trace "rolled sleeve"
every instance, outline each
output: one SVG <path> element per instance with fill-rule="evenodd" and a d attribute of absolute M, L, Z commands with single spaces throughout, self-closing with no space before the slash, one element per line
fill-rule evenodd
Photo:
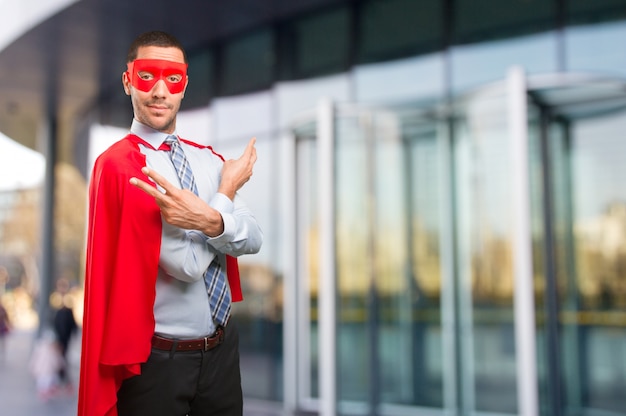
<path fill-rule="evenodd" d="M 237 256 L 244 254 L 250 254 L 258 252 L 262 241 L 262 234 L 254 217 L 250 211 L 237 194 L 233 202 L 225 195 L 217 192 L 208 204 L 222 215 L 224 230 L 221 235 L 213 237 L 205 236 L 207 243 L 216 250 L 222 253 Z"/>
<path fill-rule="evenodd" d="M 234 210 L 234 203 L 225 195 L 220 193 L 216 193 L 209 203 L 210 206 L 219 212 L 222 218 L 224 227 L 222 234 L 214 237 L 208 236 L 203 234 L 206 242 L 216 249 L 219 249 L 224 246 L 229 242 L 232 241 L 235 236 L 236 230 L 236 221 L 232 214 Z"/>
<path fill-rule="evenodd" d="M 216 193 L 211 200 L 209 204 L 211 207 L 215 209 L 221 213 L 232 213 L 234 210 L 234 203 L 225 195 L 221 193 Z"/>

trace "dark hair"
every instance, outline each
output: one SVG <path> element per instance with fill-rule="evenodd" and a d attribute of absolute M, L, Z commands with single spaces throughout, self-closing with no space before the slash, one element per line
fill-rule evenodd
<path fill-rule="evenodd" d="M 139 48 L 144 46 L 173 47 L 178 48 L 183 54 L 185 63 L 187 63 L 187 55 L 181 43 L 173 36 L 167 33 L 160 31 L 149 31 L 138 36 L 132 43 L 129 48 L 127 58 L 127 62 L 133 62 L 137 57 Z"/>

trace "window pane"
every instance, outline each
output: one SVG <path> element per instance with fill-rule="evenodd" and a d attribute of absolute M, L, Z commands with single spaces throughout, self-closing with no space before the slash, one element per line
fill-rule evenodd
<path fill-rule="evenodd" d="M 340 401 L 356 401 L 368 404 L 368 392 L 370 392 L 372 344 L 369 338 L 369 323 L 375 311 L 370 308 L 371 285 L 373 277 L 373 255 L 369 240 L 372 231 L 370 219 L 367 166 L 368 147 L 358 117 L 337 118 L 336 159 L 336 241 L 338 301 L 337 307 L 338 319 L 337 326 L 338 396 Z"/>
<path fill-rule="evenodd" d="M 383 1 L 376 0 L 366 2 L 363 6 L 361 15 L 358 62 L 369 62 L 412 55 L 434 50 L 442 46 L 443 28 L 443 21 L 442 0 L 393 0 Z"/>
<path fill-rule="evenodd" d="M 513 300 L 514 283 L 511 226 L 510 152 L 507 140 L 506 112 L 501 109 L 506 107 L 505 95 L 493 95 L 477 98 L 468 104 L 456 125 L 455 161 L 456 195 L 458 218 L 458 240 L 457 255 L 460 293 L 459 307 L 462 377 L 461 383 L 469 410 L 502 414 L 514 414 L 517 410 L 517 376 Z"/>
<path fill-rule="evenodd" d="M 553 52 L 557 50 L 558 38 L 556 32 L 548 32 L 540 34 L 508 39 L 454 47 L 451 54 L 453 91 L 458 92 L 486 83 L 501 80 L 506 74 L 512 63 L 523 66 L 528 73 L 552 72 L 557 71 L 557 57 Z"/>
<path fill-rule="evenodd" d="M 408 405 L 439 408 L 443 406 L 443 357 L 441 310 L 441 266 L 440 243 L 441 225 L 439 213 L 441 208 L 439 188 L 440 176 L 438 137 L 439 131 L 434 121 L 422 118 L 413 111 L 396 118 L 385 114 L 376 117 L 376 164 L 379 172 L 376 179 L 376 228 L 372 237 L 377 243 L 377 281 L 380 289 L 379 332 L 379 349 L 381 402 L 391 405 Z"/>
<path fill-rule="evenodd" d="M 566 2 L 567 4 L 567 21 L 571 24 L 586 23 L 622 19 L 626 18 L 626 0 L 570 0 Z"/>
<path fill-rule="evenodd" d="M 569 146 L 564 154 L 570 157 L 568 161 L 571 177 L 571 194 L 570 199 L 573 224 L 568 224 L 573 232 L 569 257 L 573 267 L 567 275 L 562 298 L 563 333 L 561 343 L 562 355 L 565 359 L 563 379 L 569 396 L 566 412 L 579 411 L 576 407 L 622 413 L 626 407 L 625 389 L 626 355 L 624 325 L 624 307 L 626 303 L 624 276 L 626 230 L 623 225 L 626 217 L 626 192 L 621 179 L 626 173 L 623 134 L 626 124 L 623 111 L 615 114 L 572 122 L 570 126 L 570 138 L 562 146 Z M 582 400 L 573 399 L 572 393 L 577 393 Z M 562 192 L 563 184 L 555 190 Z"/>
<path fill-rule="evenodd" d="M 195 108 L 205 106 L 209 104 L 210 99 L 215 93 L 213 90 L 214 60 L 213 55 L 211 50 L 204 50 L 206 51 L 189 56 L 189 65 L 188 70 L 189 84 L 185 93 L 185 97 L 182 102 L 181 109 Z"/>
<path fill-rule="evenodd" d="M 458 0 L 454 9 L 452 38 L 454 43 L 464 43 L 481 41 L 491 39 L 503 38 L 528 33 L 534 33 L 550 29 L 556 25 L 556 2 L 544 0 Z"/>
<path fill-rule="evenodd" d="M 293 30 L 295 46 L 294 74 L 295 78 L 338 72 L 345 70 L 349 64 L 350 40 L 350 11 L 345 7 L 334 11 L 305 18 L 295 23 Z"/>
<path fill-rule="evenodd" d="M 263 29 L 252 34 L 238 38 L 224 46 L 222 57 L 222 63 L 219 90 L 222 95 L 230 95 L 269 87 L 273 79 L 274 58 L 273 35 L 271 29 Z"/>
<path fill-rule="evenodd" d="M 373 408 L 381 404 L 391 409 L 395 406 L 441 407 L 443 403 L 443 367 L 441 313 L 441 280 L 439 242 L 439 178 L 437 130 L 434 122 L 420 118 L 414 113 L 355 111 L 344 110 L 337 119 L 336 156 L 336 198 L 338 311 L 337 334 L 339 401 L 346 414 L 350 414 L 351 405 Z"/>
<path fill-rule="evenodd" d="M 360 102 L 367 103 L 391 103 L 415 101 L 415 97 L 427 97 L 431 99 L 437 99 L 444 96 L 446 79 L 445 60 L 442 52 L 386 62 L 356 66 L 353 72 L 353 82 L 356 99 Z M 422 82 L 418 80 L 428 80 L 428 82 Z"/>
<path fill-rule="evenodd" d="M 575 71 L 582 72 L 597 71 L 622 77 L 626 75 L 626 48 L 615 47 L 616 39 L 626 39 L 626 21 L 607 22 L 600 24 L 568 27 L 565 31 L 565 46 L 568 71 Z"/>

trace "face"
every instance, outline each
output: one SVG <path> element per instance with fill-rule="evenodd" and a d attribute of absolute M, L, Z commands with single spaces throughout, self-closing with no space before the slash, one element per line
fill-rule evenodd
<path fill-rule="evenodd" d="M 164 133 L 172 133 L 176 126 L 176 115 L 179 109 L 187 84 L 186 67 L 183 54 L 178 48 L 170 47 L 165 48 L 153 46 L 147 46 L 138 48 L 137 59 L 128 65 L 128 71 L 123 73 L 122 80 L 126 94 L 130 95 L 135 118 L 142 123 Z"/>

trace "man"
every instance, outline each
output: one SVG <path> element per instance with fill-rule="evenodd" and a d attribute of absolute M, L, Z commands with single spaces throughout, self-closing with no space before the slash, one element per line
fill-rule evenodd
<path fill-rule="evenodd" d="M 127 416 L 242 415 L 242 402 L 237 331 L 228 320 L 230 300 L 241 300 L 235 256 L 259 252 L 263 236 L 256 221 L 236 192 L 249 180 L 256 159 L 255 140 L 251 140 L 240 159 L 225 161 L 210 149 L 176 137 L 176 116 L 187 86 L 187 59 L 183 48 L 175 38 L 163 32 L 149 32 L 139 36 L 129 48 L 127 70 L 122 76 L 123 86 L 133 105 L 134 118 L 129 135 L 113 145 L 97 159 L 91 178 L 81 373 L 78 416 L 120 415 Z M 222 272 L 225 267 L 228 275 L 228 284 Z"/>

